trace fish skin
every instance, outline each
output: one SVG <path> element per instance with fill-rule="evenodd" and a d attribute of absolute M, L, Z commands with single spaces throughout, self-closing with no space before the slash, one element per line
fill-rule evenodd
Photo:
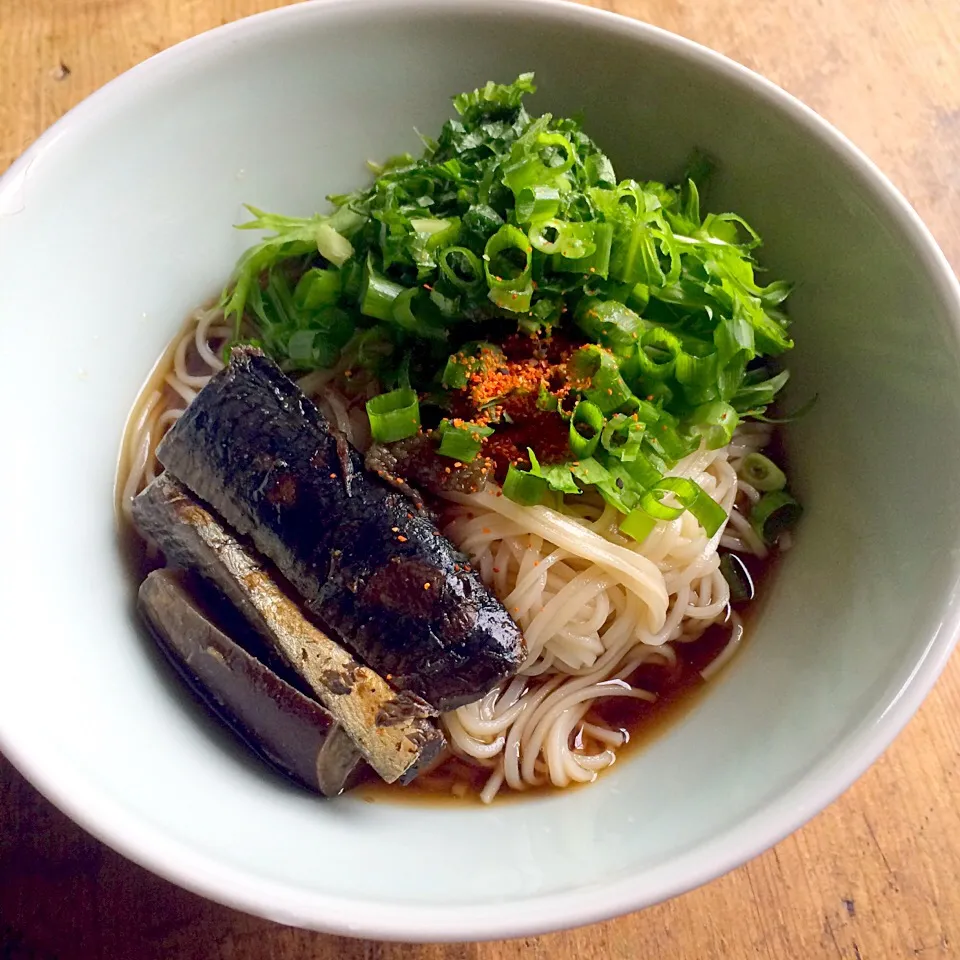
<path fill-rule="evenodd" d="M 365 764 L 352 741 L 327 710 L 289 685 L 222 631 L 198 606 L 184 585 L 182 576 L 168 569 L 151 571 L 138 590 L 138 608 L 158 645 L 196 696 L 264 761 L 294 781 L 325 796 L 337 796 L 358 779 Z"/>
<path fill-rule="evenodd" d="M 522 634 L 501 604 L 491 595 L 469 563 L 438 530 L 431 517 L 417 509 L 410 499 L 366 471 L 360 453 L 344 444 L 309 399 L 266 357 L 251 348 L 236 348 L 229 364 L 202 390 L 158 446 L 160 462 L 268 557 L 300 594 L 307 609 L 348 644 L 358 656 L 400 688 L 419 695 L 441 711 L 476 700 L 519 668 L 525 656 Z"/>
<path fill-rule="evenodd" d="M 199 573 L 230 601 L 256 631 L 276 649 L 352 739 L 370 766 L 387 782 L 409 783 L 420 771 L 426 768 L 445 747 L 444 736 L 432 718 L 435 713 L 427 703 L 408 693 L 394 691 L 383 678 L 357 660 L 310 621 L 257 558 L 173 477 L 163 473 L 133 500 L 133 518 L 139 532 L 159 546 L 168 562 Z"/>

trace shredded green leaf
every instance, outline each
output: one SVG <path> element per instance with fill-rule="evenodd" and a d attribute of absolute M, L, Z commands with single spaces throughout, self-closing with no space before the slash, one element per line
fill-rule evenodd
<path fill-rule="evenodd" d="M 701 446 L 722 447 L 743 418 L 765 419 L 790 375 L 776 360 L 793 346 L 785 304 L 791 284 L 763 276 L 755 258 L 762 239 L 736 212 L 706 210 L 704 194 L 714 162 L 697 152 L 675 183 L 618 178 L 610 160 L 573 119 L 528 113 L 524 99 L 536 91 L 533 74 L 523 74 L 510 84 L 492 83 L 453 98 L 455 112 L 418 159 L 406 153 L 372 166 L 374 182 L 351 193 L 330 197 L 333 213 L 303 218 L 279 216 L 248 206 L 253 219 L 239 226 L 264 235 L 238 262 L 220 302 L 238 340 L 255 341 L 287 370 L 349 369 L 385 392 L 368 403 L 374 438 L 389 443 L 419 430 L 419 403 L 439 409 L 431 421 L 449 424 L 436 435 L 441 454 L 465 462 L 518 427 L 509 411 L 509 388 L 462 413 L 476 378 L 513 370 L 501 348 L 511 335 L 564 338 L 570 345 L 561 386 L 543 380 L 532 392 L 538 416 L 559 418 L 569 448 L 537 458 L 539 437 L 534 437 L 528 472 L 511 459 L 506 485 L 527 501 L 546 491 L 572 495 L 592 487 L 626 516 L 621 526 L 642 533 L 651 517 L 689 509 L 708 531 L 718 527 L 716 503 L 684 485 L 679 492 L 663 478 L 676 462 Z M 461 429 L 448 427 L 455 409 L 471 425 Z"/>

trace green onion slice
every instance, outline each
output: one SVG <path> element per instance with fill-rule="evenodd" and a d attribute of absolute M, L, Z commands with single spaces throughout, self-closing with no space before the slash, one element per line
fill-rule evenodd
<path fill-rule="evenodd" d="M 339 267 L 343 265 L 354 253 L 354 249 L 351 243 L 327 222 L 318 227 L 316 236 L 318 252 L 328 261 Z"/>
<path fill-rule="evenodd" d="M 594 282 L 600 279 L 605 280 L 609 274 L 614 229 L 612 224 L 599 222 L 593 224 L 592 244 L 594 248 L 592 252 L 581 256 L 565 255 L 562 250 L 551 257 L 550 266 L 557 273 L 578 273 Z M 588 292 L 586 284 L 584 290 Z"/>
<path fill-rule="evenodd" d="M 660 327 L 653 327 L 645 332 L 641 338 L 635 360 L 639 373 L 643 377 L 658 381 L 668 379 L 674 372 L 677 359 L 683 352 L 680 341 L 673 333 Z"/>
<path fill-rule="evenodd" d="M 578 259 L 590 256 L 596 251 L 597 247 L 594 237 L 595 233 L 595 225 L 591 223 L 570 222 L 552 218 L 534 224 L 529 228 L 528 237 L 531 245 L 540 252 L 546 254 L 557 254 L 568 259 Z"/>
<path fill-rule="evenodd" d="M 688 478 L 678 477 L 665 477 L 643 495 L 639 506 L 655 519 L 668 521 L 676 519 L 687 509 L 696 518 L 710 538 L 715 534 L 726 518 L 726 513 L 698 484 Z M 661 502 L 670 493 L 674 494 L 681 506 L 675 508 Z"/>
<path fill-rule="evenodd" d="M 336 303 L 342 291 L 341 274 L 335 270 L 314 268 L 305 272 L 295 288 L 293 298 L 297 307 L 312 311 Z"/>
<path fill-rule="evenodd" d="M 449 420 L 443 420 L 440 425 L 441 439 L 438 450 L 438 454 L 463 462 L 469 462 L 475 459 L 481 450 L 483 439 L 489 436 L 494 432 L 493 428 L 470 423 L 455 427 Z"/>
<path fill-rule="evenodd" d="M 410 224 L 423 248 L 427 251 L 433 251 L 443 246 L 454 243 L 459 235 L 461 226 L 459 217 L 451 217 L 444 219 L 411 219 Z"/>
<path fill-rule="evenodd" d="M 633 510 L 621 521 L 619 529 L 624 534 L 641 543 L 654 528 L 657 521 L 640 506 Z"/>
<path fill-rule="evenodd" d="M 447 389 L 463 389 L 468 385 L 470 375 L 476 371 L 480 363 L 479 354 L 484 350 L 490 351 L 499 358 L 503 357 L 502 350 L 496 345 L 486 341 L 475 341 L 463 345 L 458 351 L 450 355 L 441 375 L 441 385 Z"/>
<path fill-rule="evenodd" d="M 641 451 L 633 461 L 624 460 L 625 468 L 631 477 L 644 489 L 648 489 L 656 485 L 662 478 L 662 472 L 649 456 Z"/>
<path fill-rule="evenodd" d="M 505 224 L 487 242 L 484 254 L 484 267 L 490 300 L 503 309 L 517 313 L 529 311 L 533 292 L 531 247 L 527 236 L 515 226 Z M 515 257 L 518 252 L 523 264 L 512 263 L 508 256 L 511 252 Z"/>
<path fill-rule="evenodd" d="M 584 297 L 577 306 L 575 313 L 575 323 L 593 341 L 597 341 L 622 355 L 635 347 L 642 333 L 649 327 L 649 323 L 622 303 L 615 300 L 603 301 L 595 297 Z"/>
<path fill-rule="evenodd" d="M 611 455 L 624 462 L 632 462 L 637 459 L 646 429 L 646 425 L 638 419 L 621 414 L 617 414 L 606 423 L 601 435 L 601 443 L 604 449 Z"/>
<path fill-rule="evenodd" d="M 554 185 L 565 181 L 564 175 L 573 165 L 576 155 L 572 144 L 562 134 L 544 131 L 537 135 L 533 151 L 524 143 L 525 151 L 518 142 L 517 147 L 522 151 L 517 159 L 511 159 L 504 167 L 503 180 L 516 197 L 526 187 L 536 184 L 547 184 Z M 542 154 L 548 150 L 559 151 L 564 155 L 561 163 L 548 165 L 544 160 Z"/>
<path fill-rule="evenodd" d="M 594 343 L 580 348 L 572 355 L 568 365 L 573 385 L 578 386 L 588 400 L 594 403 L 605 414 L 615 412 L 633 396 L 620 374 L 616 359 L 610 351 L 604 350 Z"/>
<path fill-rule="evenodd" d="M 480 260 L 471 250 L 461 246 L 452 246 L 444 249 L 437 255 L 437 261 L 442 273 L 453 286 L 461 290 L 472 292 L 480 288 L 484 281 L 484 272 Z"/>
<path fill-rule="evenodd" d="M 387 278 L 376 269 L 371 259 L 368 257 L 360 293 L 360 310 L 364 315 L 389 322 L 393 317 L 393 305 L 398 296 L 405 290 L 403 286 Z"/>
<path fill-rule="evenodd" d="M 470 374 L 474 371 L 477 362 L 475 358 L 466 356 L 459 352 L 449 356 L 441 377 L 441 385 L 447 389 L 462 389 L 467 386 Z"/>
<path fill-rule="evenodd" d="M 515 212 L 518 223 L 523 224 L 550 219 L 556 215 L 560 204 L 560 192 L 556 187 L 545 185 L 534 185 L 521 188 L 517 195 Z"/>
<path fill-rule="evenodd" d="M 754 530 L 768 546 L 775 544 L 782 534 L 797 522 L 802 512 L 802 508 L 796 499 L 783 490 L 766 493 L 753 508 L 749 519 Z"/>
<path fill-rule="evenodd" d="M 697 488 L 698 492 L 696 500 L 688 509 L 701 525 L 708 537 L 713 537 L 727 519 L 727 515 L 723 508 L 714 500 L 698 485 L 691 481 Z"/>
<path fill-rule="evenodd" d="M 370 424 L 372 440 L 382 443 L 389 443 L 415 435 L 420 430 L 420 417 L 417 393 L 412 388 L 400 388 L 377 396 L 366 402 L 366 408 Z"/>
<path fill-rule="evenodd" d="M 417 288 L 406 288 L 393 299 L 392 312 L 392 319 L 400 327 L 413 335 L 435 340 L 443 340 L 446 336 L 444 329 L 439 324 L 439 313 L 424 291 Z"/>
<path fill-rule="evenodd" d="M 604 417 L 598 406 L 588 401 L 581 401 L 574 409 L 569 426 L 569 444 L 571 452 L 576 459 L 582 460 L 592 456 L 601 440 L 601 434 L 604 429 Z"/>
<path fill-rule="evenodd" d="M 502 491 L 505 496 L 517 503 L 526 506 L 533 506 L 541 503 L 548 493 L 548 485 L 546 480 L 525 471 L 521 470 L 511 463 L 503 484 Z"/>
<path fill-rule="evenodd" d="M 715 401 L 696 407 L 691 416 L 692 430 L 702 435 L 708 449 L 715 450 L 723 447 L 730 443 L 735 429 L 739 422 L 739 416 L 734 408 L 729 404 L 722 401 Z M 757 489 L 775 489 L 761 487 Z"/>
<path fill-rule="evenodd" d="M 677 483 L 678 480 L 693 483 L 685 478 L 664 478 L 653 487 L 648 490 L 641 499 L 640 507 L 656 520 L 671 521 L 680 517 L 695 500 L 696 492 L 689 494 L 685 486 Z M 665 504 L 661 501 L 670 493 L 674 493 L 680 502 L 680 506 L 674 507 Z"/>
<path fill-rule="evenodd" d="M 762 492 L 780 491 L 786 486 L 786 477 L 783 471 L 771 460 L 761 453 L 754 452 L 745 456 L 738 471 L 740 478 Z"/>

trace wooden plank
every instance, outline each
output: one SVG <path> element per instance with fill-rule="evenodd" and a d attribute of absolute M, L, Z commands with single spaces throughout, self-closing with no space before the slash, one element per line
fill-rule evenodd
<path fill-rule="evenodd" d="M 62 958 L 225 960 L 340 958 L 347 960 L 625 960 L 641 957 L 881 960 L 960 955 L 960 666 L 955 657 L 932 696 L 895 745 L 842 799 L 778 847 L 711 885 L 656 908 L 608 923 L 552 936 L 477 946 L 406 946 L 351 941 L 291 930 L 235 913 L 179 890 L 108 851 L 64 818 L 0 759 L 0 957 L 16 960 Z M 871 155 L 915 204 L 956 266 L 960 265 L 960 4 L 951 0 L 598 0 L 595 5 L 657 24 L 718 49 L 778 82 L 827 117 Z M 0 170 L 57 117 L 116 74 L 172 43 L 221 23 L 277 4 L 268 0 L 0 0 Z"/>

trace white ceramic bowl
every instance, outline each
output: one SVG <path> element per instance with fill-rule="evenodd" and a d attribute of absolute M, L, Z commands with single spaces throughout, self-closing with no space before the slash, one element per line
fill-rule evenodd
<path fill-rule="evenodd" d="M 140 64 L 79 106 L 39 140 L 0 182 L 0 319 L 3 349 L 3 548 L 0 552 L 0 746 L 41 790 L 87 829 L 126 855 L 195 892 L 279 921 L 354 935 L 422 940 L 508 937 L 580 924 L 639 908 L 705 882 L 764 850 L 830 802 L 876 758 L 917 708 L 950 653 L 957 625 L 960 530 L 960 292 L 942 255 L 911 209 L 867 159 L 822 120 L 766 81 L 716 54 L 656 29 L 584 8 L 538 0 L 354 0 L 290 7 L 215 30 Z M 365 177 L 363 161 L 418 146 L 413 127 L 432 132 L 448 116 L 450 94 L 530 69 L 538 72 L 537 110 L 580 111 L 623 175 L 667 178 L 698 145 L 723 162 L 710 205 L 743 213 L 768 240 L 762 256 L 777 275 L 795 278 L 795 398 L 820 393 L 817 410 L 789 432 L 793 466 L 807 512 L 746 649 L 707 698 L 667 734 L 589 788 L 485 809 L 317 801 L 287 786 L 237 749 L 185 698 L 138 628 L 130 610 L 133 591 L 115 544 L 111 490 L 121 426 L 145 374 L 190 308 L 217 292 L 249 236 L 232 230 L 245 200 L 271 210 L 307 214 Z"/>

